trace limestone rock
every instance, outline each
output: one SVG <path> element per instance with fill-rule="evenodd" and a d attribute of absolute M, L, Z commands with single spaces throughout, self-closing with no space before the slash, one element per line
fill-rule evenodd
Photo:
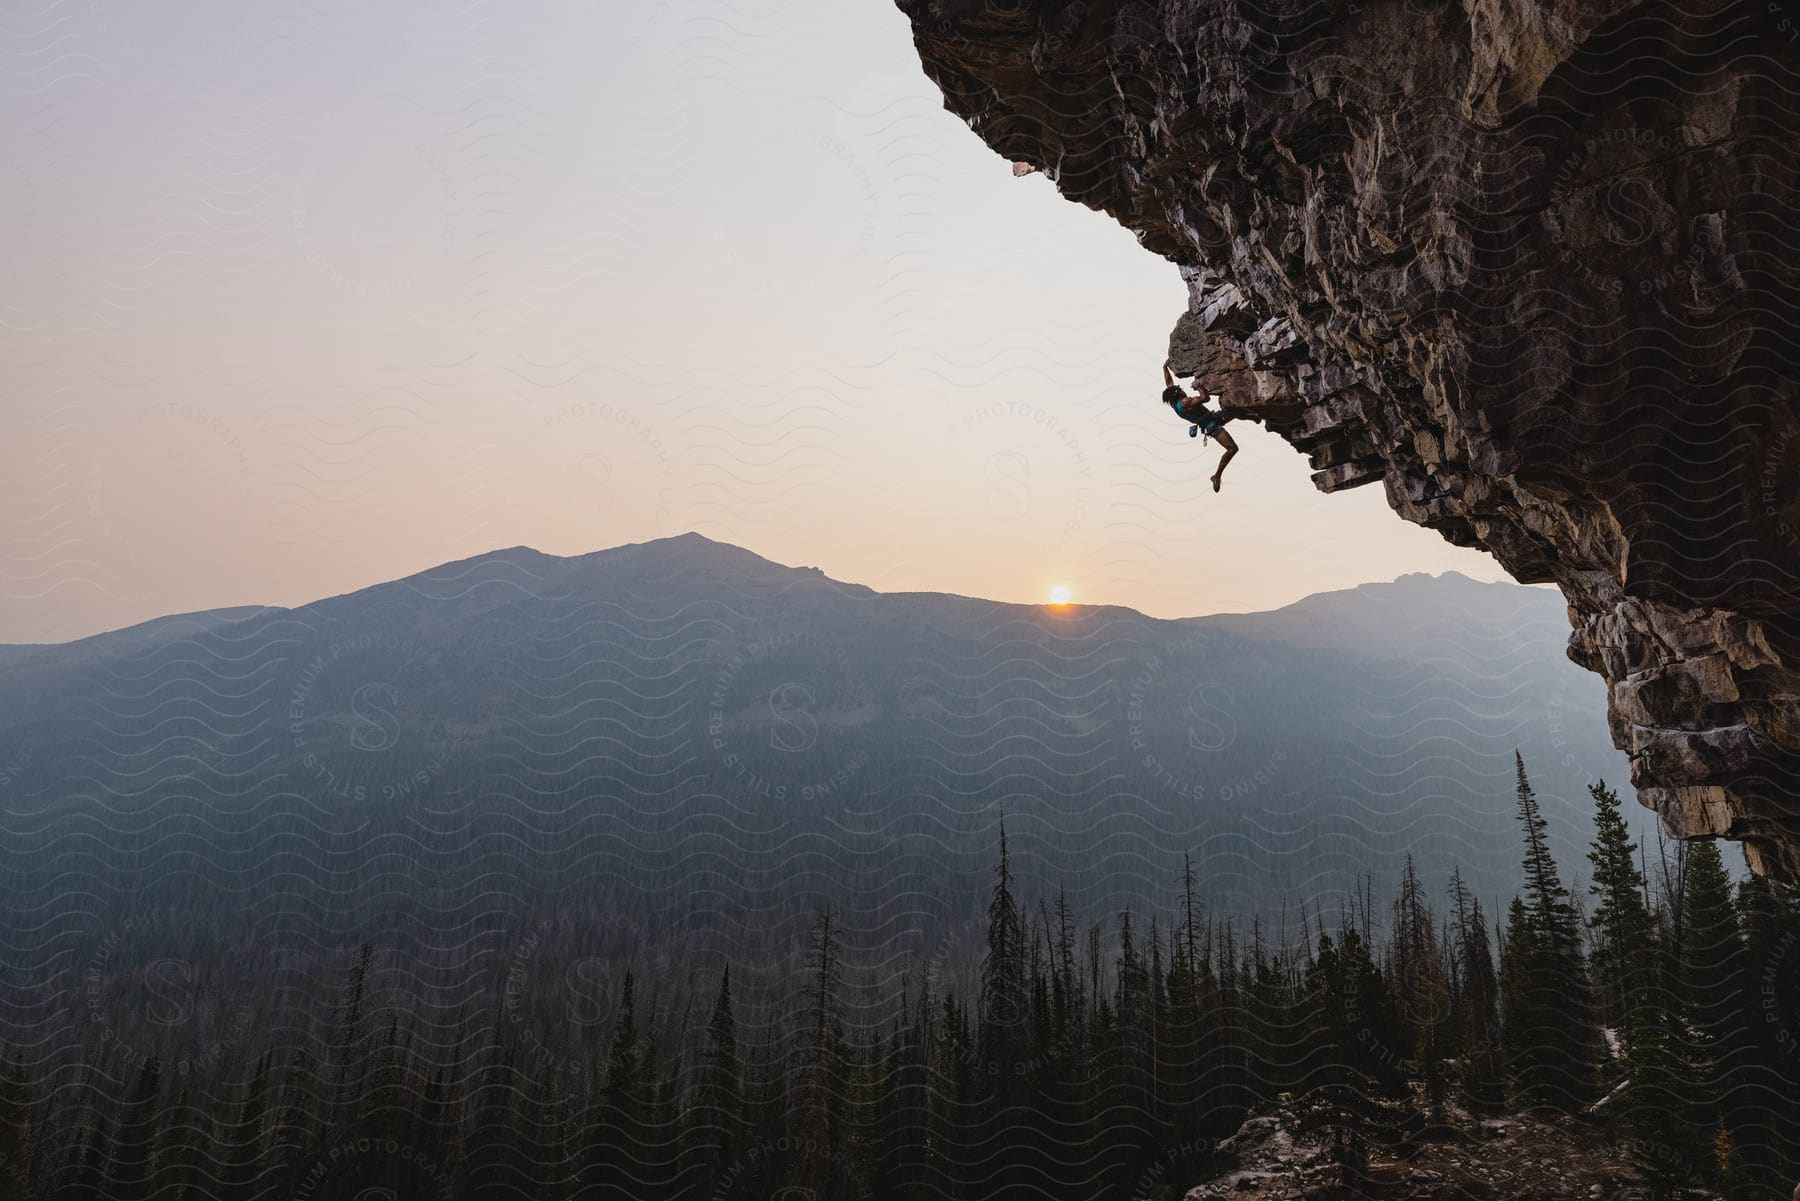
<path fill-rule="evenodd" d="M 1571 657 L 1607 679 L 1614 739 L 1630 754 L 1637 792 L 1678 835 L 1741 838 L 1756 870 L 1800 880 L 1800 137 L 1800 8 L 1767 0 L 1706 0 L 1675 6 L 1644 0 L 903 0 L 924 66 L 954 112 L 1007 158 L 1039 164 L 1068 198 L 1108 213 L 1181 270 L 1190 299 L 1170 341 L 1176 364 L 1309 456 L 1323 491 L 1381 483 L 1394 511 L 1460 545 L 1482 546 L 1522 582 L 1557 582 L 1571 606 Z"/>

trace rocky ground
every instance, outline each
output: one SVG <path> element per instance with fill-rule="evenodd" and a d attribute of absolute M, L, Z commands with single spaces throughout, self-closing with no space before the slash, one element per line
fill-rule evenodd
<path fill-rule="evenodd" d="M 1366 1174 L 1346 1184 L 1332 1124 L 1319 1114 L 1285 1108 L 1250 1119 L 1219 1149 L 1234 1162 L 1231 1169 L 1188 1191 L 1185 1201 L 1335 1201 L 1366 1197 L 1392 1201 L 1494 1201 L 1535 1198 L 1557 1201 L 1609 1201 L 1647 1196 L 1619 1137 L 1607 1126 L 1589 1121 L 1509 1115 L 1499 1119 L 1477 1120 L 1455 1113 L 1445 1128 L 1417 1141 L 1406 1155 L 1381 1146 L 1370 1150 Z"/>

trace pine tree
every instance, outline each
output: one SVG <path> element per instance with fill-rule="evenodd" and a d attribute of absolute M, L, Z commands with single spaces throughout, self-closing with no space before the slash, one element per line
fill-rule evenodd
<path fill-rule="evenodd" d="M 930 1146 L 930 1058 L 936 1037 L 935 1014 L 928 985 L 911 1004 L 910 1014 L 903 1007 L 904 1031 L 890 1044 L 890 1119 L 884 1141 L 885 1151 L 876 1194 L 911 1201 L 923 1193 Z"/>
<path fill-rule="evenodd" d="M 1680 987 L 1688 1039 L 1687 1054 L 1697 1085 L 1695 1122 L 1708 1130 L 1726 1117 L 1726 1108 L 1742 1058 L 1746 1035 L 1743 1022 L 1744 952 L 1731 885 L 1715 842 L 1701 841 L 1689 845 L 1681 905 Z"/>
<path fill-rule="evenodd" d="M 1526 889 L 1524 900 L 1516 899 L 1509 914 L 1502 964 L 1503 1027 L 1509 1067 L 1517 1097 L 1522 1105 L 1575 1111 L 1593 1095 L 1599 1039 L 1593 1022 L 1589 984 L 1580 939 L 1581 919 L 1562 884 L 1545 836 L 1547 827 L 1521 758 L 1516 754 L 1518 811 L 1525 840 L 1524 870 Z"/>
<path fill-rule="evenodd" d="M 271 1057 L 266 1053 L 258 1059 L 239 1108 L 236 1121 L 228 1128 L 223 1179 L 228 1191 L 236 1195 L 252 1195 L 252 1185 L 263 1167 L 264 1147 L 264 1125 L 271 1071 Z"/>
<path fill-rule="evenodd" d="M 373 953 L 372 945 L 365 943 L 359 947 L 355 963 L 346 983 L 340 1009 L 335 1052 L 335 1088 L 333 1124 L 348 1120 L 353 1089 L 359 1087 L 360 1064 L 361 1024 Z"/>
<path fill-rule="evenodd" d="M 1800 890 L 1752 875 L 1740 882 L 1737 906 L 1744 947 L 1742 976 L 1747 985 L 1740 992 L 1745 1047 L 1731 1100 L 1735 1152 L 1747 1187 L 1777 1196 L 1785 1182 L 1800 1179 L 1800 1123 L 1776 1115 L 1800 1114 L 1800 1072 L 1795 1069 L 1796 1034 L 1800 1034 Z"/>
<path fill-rule="evenodd" d="M 1595 933 L 1594 972 L 1607 1022 L 1620 1033 L 1624 1075 L 1621 1104 L 1631 1135 L 1633 1158 L 1657 1197 L 1668 1197 L 1697 1183 L 1699 1159 L 1686 1096 L 1688 1072 L 1673 1043 L 1677 1019 L 1664 986 L 1667 976 L 1658 944 L 1656 919 L 1647 902 L 1647 884 L 1637 862 L 1638 848 L 1630 840 L 1617 794 L 1600 782 L 1589 789 L 1595 804 L 1595 835 L 1589 857 L 1595 872 L 1590 891 L 1599 900 L 1590 923 Z"/>
<path fill-rule="evenodd" d="M 634 1102 L 642 1087 L 642 1050 L 636 1020 L 635 981 L 634 974 L 628 970 L 624 976 L 619 1007 L 609 1051 L 605 1078 L 606 1104 L 626 1109 Z"/>
<path fill-rule="evenodd" d="M 422 1117 L 424 1136 L 422 1148 L 426 1155 L 425 1162 L 435 1165 L 442 1191 L 447 1183 L 451 1195 L 460 1195 L 460 1136 L 461 1098 L 459 1082 L 452 1078 L 452 1068 L 441 1064 L 432 1073 L 425 1092 Z M 557 1150 L 564 1186 L 569 1185 L 577 1169 L 570 1157 L 578 1153 L 577 1131 L 566 1121 L 558 1133 Z M 433 1046 L 434 1058 L 443 1049 Z M 454 1028 L 461 1033 L 461 1022 Z"/>
<path fill-rule="evenodd" d="M 1166 1011 L 1160 1058 L 1163 1064 L 1159 1093 L 1166 1098 L 1165 1112 L 1169 1115 L 1169 1139 L 1175 1146 L 1192 1148 L 1204 1140 L 1209 1114 L 1202 1101 L 1211 1023 L 1207 1021 L 1207 973 L 1202 951 L 1191 856 L 1185 854 L 1182 881 L 1182 921 L 1171 934 Z M 1185 1171 L 1193 1166 L 1194 1157 L 1183 1152 L 1168 1167 Z"/>
<path fill-rule="evenodd" d="M 1518 813 L 1524 835 L 1526 849 L 1523 863 L 1527 899 L 1534 926 L 1546 938 L 1560 941 L 1573 934 L 1573 927 L 1569 920 L 1573 915 L 1568 893 L 1561 883 L 1556 863 L 1548 848 L 1547 826 L 1519 753 L 1515 752 Z"/>
<path fill-rule="evenodd" d="M 407 1127 L 415 1100 L 406 1082 L 401 1064 L 397 1015 L 390 1021 L 372 1072 L 362 1091 L 358 1108 L 358 1128 L 379 1138 L 399 1145 L 407 1141 Z"/>
<path fill-rule="evenodd" d="M 1127 909 L 1120 913 L 1120 950 L 1116 967 L 1117 979 L 1114 1013 L 1121 1027 L 1134 1023 L 1140 1016 L 1145 995 L 1144 967 L 1136 945 L 1131 911 Z"/>
<path fill-rule="evenodd" d="M 986 949 L 981 968 L 980 1001 L 978 1028 L 978 1054 L 994 1085 L 998 1105 L 1003 1107 L 1015 1101 L 1022 1085 L 1020 1074 L 1029 1054 L 1026 1044 L 1028 1003 L 1026 995 L 1024 929 L 1015 896 L 1003 820 L 999 832 L 999 858 L 987 915 Z"/>
<path fill-rule="evenodd" d="M 635 1124 L 637 1136 L 638 1162 L 636 1169 L 635 1194 L 639 1196 L 665 1196 L 670 1194 L 677 1168 L 679 1144 L 677 1127 L 670 1113 L 670 1083 L 657 1042 L 646 1034 L 641 1041 L 639 1100 Z"/>
<path fill-rule="evenodd" d="M 1460 1083 L 1466 1102 L 1478 1112 L 1494 1112 L 1504 1104 L 1504 1076 L 1501 1065 L 1500 988 L 1490 948 L 1488 926 L 1479 900 L 1459 893 L 1455 948 L 1462 984 L 1461 1018 L 1464 1064 Z"/>
<path fill-rule="evenodd" d="M 1163 1096 L 1163 1042 L 1168 1020 L 1167 995 L 1159 917 L 1152 913 L 1148 957 L 1143 961 L 1141 1011 L 1135 1027 L 1128 1039 L 1133 1059 L 1133 1104 L 1142 1115 L 1142 1155 L 1146 1163 L 1155 1156 L 1155 1143 L 1165 1131 Z"/>
<path fill-rule="evenodd" d="M 848 1197 L 866 1196 L 880 1170 L 883 1150 L 882 1136 L 885 1116 L 886 1072 L 887 1059 L 883 1039 L 878 1032 L 872 1032 L 861 1049 L 854 1054 L 855 1063 L 851 1078 L 839 1148 L 836 1154 L 839 1186 Z"/>
<path fill-rule="evenodd" d="M 1347 1179 L 1355 1179 L 1373 1095 L 1393 1091 L 1399 1058 L 1385 1050 L 1398 1027 L 1390 1022 L 1393 1004 L 1385 978 L 1368 953 L 1363 936 L 1347 913 L 1335 940 L 1322 930 L 1304 977 L 1305 1011 L 1311 1031 L 1307 1048 L 1308 1071 L 1299 1081 L 1315 1101 L 1308 1123 L 1328 1140 Z"/>
<path fill-rule="evenodd" d="M 844 1107 L 849 1091 L 848 1055 L 839 1018 L 840 962 L 835 923 L 829 906 L 821 909 L 813 927 L 808 1059 L 794 1128 L 807 1151 L 789 1172 L 788 1185 L 820 1196 L 842 1195 L 845 1185 L 840 1175 L 850 1159 L 851 1145 Z"/>
<path fill-rule="evenodd" d="M 1499 967 L 1502 1025 L 1509 1076 L 1516 1080 L 1528 1069 L 1528 1060 L 1535 1048 L 1527 1036 L 1537 1016 L 1531 984 L 1533 968 L 1537 955 L 1535 931 L 1522 897 L 1514 897 L 1509 906 L 1502 940 Z"/>
<path fill-rule="evenodd" d="M 325 1080 L 306 1048 L 302 1046 L 295 1050 L 286 1069 L 281 1075 L 277 1090 L 278 1100 L 275 1117 L 270 1130 L 270 1151 L 276 1176 L 290 1190 L 300 1187 L 301 1164 L 317 1145 L 324 1126 L 324 1117 L 318 1110 L 323 1097 Z"/>
<path fill-rule="evenodd" d="M 1667 1201 L 1695 1183 L 1693 1130 L 1685 1118 L 1684 1069 L 1671 1043 L 1668 1025 L 1661 1014 L 1647 1006 L 1634 1009 L 1625 1038 L 1627 1075 L 1621 1103 L 1630 1136 L 1628 1144 L 1632 1160 L 1649 1186 L 1653 1201 Z"/>
<path fill-rule="evenodd" d="M 153 1054 L 144 1063 L 138 1073 L 125 1108 L 111 1159 L 112 1170 L 109 1174 L 110 1195 L 124 1198 L 143 1195 L 155 1153 L 159 1121 L 157 1102 L 161 1084 L 160 1062 Z"/>
<path fill-rule="evenodd" d="M 543 1065 L 535 1082 L 535 1106 L 519 1110 L 529 1118 L 517 1132 L 520 1145 L 527 1153 L 533 1201 L 564 1201 L 571 1195 L 571 1163 L 574 1153 L 563 1075 L 553 1060 Z"/>
<path fill-rule="evenodd" d="M 516 1188 L 516 1149 L 509 1134 L 516 1126 L 522 1074 L 513 1064 L 511 1043 L 503 1039 L 499 1024 L 490 1024 L 474 1072 L 470 1106 L 472 1114 L 466 1160 L 472 1191 L 497 1188 Z M 618 1196 L 615 1177 L 623 1134 L 608 1124 L 609 1107 L 599 1105 L 582 1149 L 584 1169 L 590 1170 L 605 1195 Z"/>
<path fill-rule="evenodd" d="M 1062 1027 L 1067 1038 L 1073 1041 L 1085 1020 L 1085 1000 L 1074 955 L 1073 917 L 1067 901 L 1065 889 L 1059 888 L 1056 914 L 1057 928 L 1056 957 L 1058 983 L 1063 1001 Z M 1065 1055 L 1073 1055 L 1072 1047 L 1065 1047 Z"/>
<path fill-rule="evenodd" d="M 1348 926 L 1341 931 L 1340 957 L 1344 976 L 1347 1016 L 1351 1021 L 1352 1052 L 1349 1060 L 1355 1070 L 1356 1087 L 1393 1096 L 1405 1090 L 1404 1064 L 1396 1050 L 1402 1046 L 1403 1032 L 1398 1020 L 1396 1001 L 1375 961 L 1366 934 Z"/>
<path fill-rule="evenodd" d="M 1306 1072 L 1301 1081 L 1303 1089 L 1331 1100 L 1340 1100 L 1349 1083 L 1343 1070 L 1352 1036 L 1345 1013 L 1342 967 L 1335 941 L 1328 933 L 1321 930 L 1304 977 L 1304 996 L 1307 1036 L 1305 1055 Z"/>
<path fill-rule="evenodd" d="M 1434 1117 L 1440 1113 L 1443 1097 L 1442 1061 L 1449 1052 L 1450 1036 L 1448 1029 L 1449 989 L 1429 907 L 1410 852 L 1406 859 L 1399 893 L 1394 902 L 1391 987 L 1398 1002 L 1399 1044 L 1418 1062 Z"/>
<path fill-rule="evenodd" d="M 826 1063 L 832 1047 L 832 1034 L 838 1023 L 838 995 L 841 984 L 841 972 L 835 925 L 831 909 L 827 906 L 819 910 L 811 935 L 810 1038 L 812 1061 L 815 1065 Z"/>
<path fill-rule="evenodd" d="M 1195 878 L 1192 862 L 1191 850 L 1184 850 L 1184 858 L 1182 882 L 1183 888 L 1183 920 L 1180 935 L 1180 946 L 1184 953 L 1184 959 L 1191 970 L 1198 961 L 1198 943 L 1197 916 L 1195 896 Z"/>
<path fill-rule="evenodd" d="M 646 1047 L 640 1035 L 637 1022 L 634 972 L 627 971 L 623 980 L 620 1001 L 607 1058 L 597 1129 L 591 1135 L 598 1195 L 608 1199 L 634 1196 L 647 1172 L 645 1157 L 647 1133 L 643 1107 L 647 1098 Z M 496 1126 L 493 1115 L 482 1124 L 489 1129 L 507 1129 L 511 1121 Z M 507 1101 L 510 1115 L 512 1094 L 517 1090 L 509 1090 Z"/>
<path fill-rule="evenodd" d="M 952 994 L 946 991 L 936 1023 L 937 1030 L 931 1071 L 927 1074 L 930 1118 L 929 1150 L 922 1191 L 926 1196 L 964 1196 L 962 1182 L 970 1175 L 981 1152 L 980 1111 L 974 1079 L 974 1056 L 966 1013 Z"/>
<path fill-rule="evenodd" d="M 1646 883 L 1636 864 L 1638 848 L 1630 839 L 1618 795 L 1601 781 L 1589 788 L 1595 807 L 1595 834 L 1588 857 L 1594 871 L 1590 892 L 1598 901 L 1589 923 L 1595 934 L 1591 960 L 1602 1020 L 1624 1033 L 1632 1029 L 1639 1010 L 1650 1004 L 1659 975 L 1654 924 L 1645 900 Z"/>
<path fill-rule="evenodd" d="M 721 1178 L 743 1142 L 742 1071 L 738 1055 L 735 1018 L 732 1005 L 729 966 L 722 975 L 710 1017 L 695 1104 L 690 1117 L 690 1143 L 696 1184 L 702 1196 L 714 1196 Z"/>

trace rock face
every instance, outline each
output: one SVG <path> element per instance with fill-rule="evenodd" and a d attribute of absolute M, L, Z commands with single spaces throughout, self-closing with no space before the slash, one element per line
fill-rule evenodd
<path fill-rule="evenodd" d="M 926 70 L 956 112 L 1002 156 L 1038 165 L 1068 198 L 1108 213 L 1181 270 L 1191 299 L 1170 340 L 1177 367 L 1308 455 L 1325 492 L 1379 482 L 1399 515 L 1490 553 L 1522 582 L 1556 581 L 1570 605 L 1570 657 L 1606 677 L 1614 739 L 1631 756 L 1633 783 L 1676 835 L 1740 838 L 1757 871 L 1800 879 L 1800 0 L 1701 0 L 1676 6 L 1642 0 L 901 0 Z"/>

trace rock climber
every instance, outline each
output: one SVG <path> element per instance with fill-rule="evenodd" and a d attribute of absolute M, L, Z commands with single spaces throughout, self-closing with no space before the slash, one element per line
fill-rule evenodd
<path fill-rule="evenodd" d="M 1208 408 L 1203 396 L 1189 394 L 1177 383 L 1173 373 L 1171 360 L 1162 365 L 1165 382 L 1162 400 L 1171 407 L 1177 416 L 1190 423 L 1189 437 L 1204 435 L 1217 440 L 1225 452 L 1211 479 L 1214 492 L 1221 491 L 1223 472 L 1239 449 L 1231 435 L 1222 427 L 1233 418 L 1222 411 Z"/>

